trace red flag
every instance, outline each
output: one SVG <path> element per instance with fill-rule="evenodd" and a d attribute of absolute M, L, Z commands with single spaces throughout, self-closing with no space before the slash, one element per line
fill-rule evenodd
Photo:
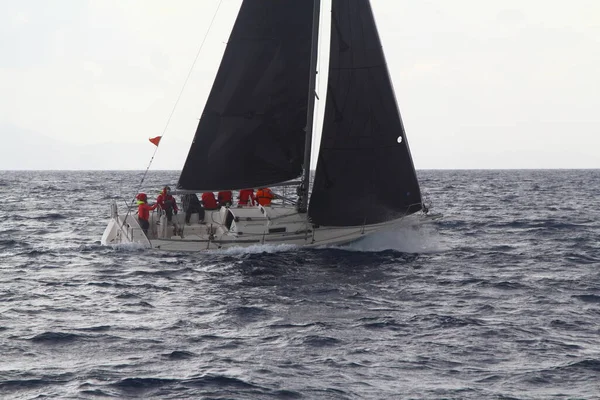
<path fill-rule="evenodd" d="M 161 139 L 161 136 L 156 136 L 158 137 L 151 138 L 148 140 L 156 146 L 158 146 Z"/>

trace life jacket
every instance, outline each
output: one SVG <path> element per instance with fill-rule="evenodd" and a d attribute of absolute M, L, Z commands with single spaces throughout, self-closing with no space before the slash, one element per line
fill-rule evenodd
<path fill-rule="evenodd" d="M 201 195 L 203 205 L 205 209 L 211 210 L 216 209 L 218 208 L 216 200 L 213 192 L 206 192 Z"/>
<path fill-rule="evenodd" d="M 242 189 L 244 190 L 240 190 L 238 198 L 239 198 L 238 206 L 245 206 L 250 205 L 254 206 L 255 204 L 255 200 L 254 193 L 253 189 Z"/>
<path fill-rule="evenodd" d="M 270 206 L 272 201 L 275 197 L 273 193 L 270 188 L 261 188 L 257 191 L 256 196 L 256 198 L 258 203 L 263 206 Z"/>
<path fill-rule="evenodd" d="M 223 206 L 227 203 L 231 204 L 232 202 L 232 192 L 230 191 L 219 191 L 217 197 L 219 205 Z"/>

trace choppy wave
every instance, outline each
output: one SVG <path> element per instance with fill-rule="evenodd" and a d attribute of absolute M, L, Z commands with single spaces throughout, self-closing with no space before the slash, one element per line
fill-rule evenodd
<path fill-rule="evenodd" d="M 160 252 L 137 245 L 100 246 L 99 241 L 108 219 L 108 200 L 115 198 L 130 200 L 139 182 L 140 172 L 31 172 L 0 172 L 0 184 L 15 189 L 0 193 L 3 206 L 0 222 L 0 341 L 3 350 L 0 374 L 0 398 L 316 399 L 441 399 L 598 399 L 600 274 L 597 267 L 600 260 L 600 171 L 420 171 L 420 180 L 442 218 L 369 236 L 346 246 L 309 249 L 290 245 L 264 245 L 197 254 Z M 176 171 L 152 172 L 143 189 L 149 193 L 178 180 Z M 63 201 L 67 192 L 73 201 Z"/>

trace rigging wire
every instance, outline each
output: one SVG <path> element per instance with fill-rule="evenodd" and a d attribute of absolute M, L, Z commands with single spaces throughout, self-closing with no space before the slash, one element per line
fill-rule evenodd
<path fill-rule="evenodd" d="M 182 96 L 197 61 L 208 36 L 211 30 L 222 2 L 222 0 L 219 0 L 218 4 L 200 45 L 198 50 L 177 98 L 171 111 L 161 135 L 161 141 L 164 136 Z M 140 181 L 135 193 L 139 193 L 157 152 L 160 142 L 157 144 L 147 167 Z M 134 204 L 135 196 L 130 204 Z M 129 214 L 131 207 L 129 207 L 127 214 Z M 124 222 L 126 221 L 128 215 L 126 215 Z"/>
<path fill-rule="evenodd" d="M 195 66 L 208 35 L 210 32 L 215 19 L 222 2 L 222 0 L 220 0 L 206 32 L 191 66 L 174 105 L 168 118 L 164 128 L 161 135 L 161 140 L 165 134 L 176 109 Z M 139 185 L 138 192 L 142 184 L 153 161 L 159 146 L 157 145 Z"/>
<path fill-rule="evenodd" d="M 190 69 L 172 109 L 161 135 L 161 140 L 165 134 L 176 109 L 195 66 L 208 35 L 210 32 L 221 4 L 223 0 L 219 0 L 219 2 L 206 32 L 201 43 Z M 144 174 L 138 187 L 138 192 L 143 183 L 145 178 L 157 152 L 159 146 L 157 145 L 152 156 Z"/>

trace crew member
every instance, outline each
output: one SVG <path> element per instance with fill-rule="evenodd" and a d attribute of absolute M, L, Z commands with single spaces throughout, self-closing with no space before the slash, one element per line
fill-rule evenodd
<path fill-rule="evenodd" d="M 206 192 L 201 195 L 203 207 L 207 210 L 215 210 L 219 208 L 213 192 Z"/>
<path fill-rule="evenodd" d="M 232 204 L 232 192 L 230 191 L 219 191 L 217 196 L 218 204 L 221 207 L 225 206 L 226 207 L 230 207 Z"/>
<path fill-rule="evenodd" d="M 150 211 L 156 209 L 158 202 L 151 206 L 147 204 L 147 195 L 144 193 L 139 193 L 136 197 L 137 202 L 138 206 L 138 220 L 141 228 L 147 237 L 149 226 L 149 219 Z"/>
<path fill-rule="evenodd" d="M 175 198 L 171 195 L 171 191 L 169 186 L 165 186 L 162 191 L 157 198 L 157 203 L 159 208 L 165 212 L 168 222 L 171 223 L 173 214 L 177 215 L 178 209 Z"/>
<path fill-rule="evenodd" d="M 239 201 L 238 202 L 238 207 L 242 207 L 251 205 L 253 206 L 255 205 L 255 201 L 254 190 L 252 189 L 242 189 L 244 190 L 240 190 L 238 197 Z"/>
<path fill-rule="evenodd" d="M 265 206 L 270 206 L 272 201 L 275 197 L 274 193 L 272 192 L 270 188 L 259 188 L 257 191 L 256 196 L 256 200 L 260 205 Z"/>
<path fill-rule="evenodd" d="M 185 212 L 185 221 L 188 225 L 190 223 L 191 215 L 195 212 L 199 214 L 199 222 L 203 221 L 204 217 L 204 210 L 200 202 L 200 201 L 195 193 L 190 193 L 182 196 L 182 200 L 183 208 Z"/>
<path fill-rule="evenodd" d="M 162 191 L 157 198 L 157 203 L 159 208 L 165 212 L 167 220 L 167 225 L 172 224 L 173 226 L 173 235 L 177 235 L 179 233 L 178 225 L 176 221 L 174 222 L 172 217 L 178 213 L 178 209 L 175 198 L 171 195 L 171 191 L 169 186 L 165 186 Z"/>

